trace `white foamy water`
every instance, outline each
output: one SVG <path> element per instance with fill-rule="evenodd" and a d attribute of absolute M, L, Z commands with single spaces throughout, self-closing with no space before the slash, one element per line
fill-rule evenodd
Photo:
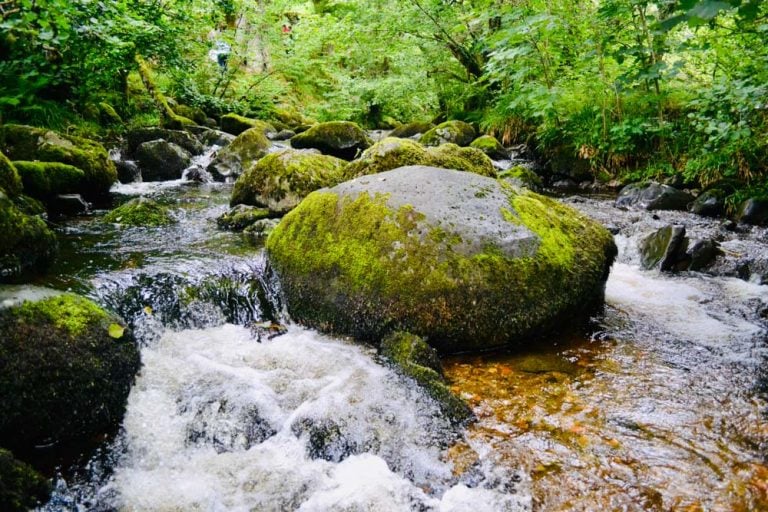
<path fill-rule="evenodd" d="M 452 466 L 444 461 L 442 452 L 452 437 L 450 426 L 431 401 L 392 372 L 374 361 L 370 350 L 293 326 L 286 335 L 259 344 L 246 328 L 226 325 L 215 328 L 166 333 L 157 343 L 143 350 L 143 367 L 129 398 L 124 425 L 125 453 L 118 462 L 110 482 L 98 492 L 97 501 L 124 510 L 330 511 L 465 510 L 530 510 L 530 496 L 519 488 L 510 493 L 510 482 L 475 480 L 472 489 L 452 476 Z"/>

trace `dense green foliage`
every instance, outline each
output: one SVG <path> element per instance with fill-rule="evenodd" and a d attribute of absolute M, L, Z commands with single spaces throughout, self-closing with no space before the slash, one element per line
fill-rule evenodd
<path fill-rule="evenodd" d="M 545 158 L 563 158 L 600 180 L 615 177 L 631 180 L 677 174 L 698 187 L 718 183 L 730 191 L 747 188 L 766 190 L 768 118 L 768 5 L 758 0 L 388 0 L 377 3 L 363 0 L 220 0 L 114 1 L 15 0 L 3 3 L 0 67 L 0 103 L 3 119 L 60 128 L 70 123 L 87 132 L 86 118 L 119 129 L 119 119 L 107 114 L 111 104 L 128 123 L 140 124 L 159 119 L 157 108 L 134 72 L 138 55 L 155 71 L 159 88 L 182 104 L 176 113 L 217 116 L 233 112 L 295 126 L 306 120 L 349 120 L 372 126 L 454 118 L 470 121 L 506 143 L 527 141 Z M 230 48 L 226 56 L 216 54 L 216 49 Z"/>

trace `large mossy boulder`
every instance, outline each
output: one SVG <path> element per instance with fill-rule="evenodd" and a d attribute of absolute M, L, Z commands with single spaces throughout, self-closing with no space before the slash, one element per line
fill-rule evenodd
<path fill-rule="evenodd" d="M 82 170 L 70 165 L 57 162 L 41 162 L 15 161 L 14 165 L 18 171 L 23 183 L 24 192 L 30 196 L 43 201 L 49 201 L 54 195 L 77 193 L 82 187 L 82 183 L 85 178 L 85 174 Z"/>
<path fill-rule="evenodd" d="M 360 158 L 348 164 L 344 172 L 346 178 L 351 179 L 361 176 L 383 172 L 405 166 L 416 165 L 438 167 L 471 172 L 486 176 L 495 176 L 495 170 L 490 159 L 477 150 L 466 148 L 461 148 L 453 144 L 436 147 L 425 147 L 413 140 L 389 137 L 378 142 L 363 152 Z"/>
<path fill-rule="evenodd" d="M 51 486 L 49 481 L 27 464 L 14 458 L 13 454 L 7 450 L 0 448 L 0 510 L 7 512 L 25 512 L 43 504 L 48 501 L 51 491 Z"/>
<path fill-rule="evenodd" d="M 21 193 L 22 189 L 22 185 L 21 178 L 16 167 L 11 162 L 1 151 L 0 153 L 0 191 L 4 191 L 8 195 L 12 197 Z"/>
<path fill-rule="evenodd" d="M 173 143 L 161 139 L 142 143 L 137 147 L 136 154 L 141 170 L 143 181 L 160 181 L 181 179 L 184 169 L 190 166 L 192 159 L 191 154 L 183 148 Z"/>
<path fill-rule="evenodd" d="M 277 131 L 273 125 L 267 122 L 249 118 L 231 113 L 221 117 L 221 130 L 236 136 L 250 129 L 256 128 L 260 130 L 262 134 L 266 136 L 269 133 L 276 133 Z"/>
<path fill-rule="evenodd" d="M 169 225 L 177 222 L 176 218 L 172 215 L 168 206 L 159 203 L 152 199 L 144 197 L 139 197 L 129 201 L 109 212 L 103 217 L 104 221 L 127 226 L 154 227 Z"/>
<path fill-rule="evenodd" d="M 52 162 L 58 162 L 74 166 L 84 171 L 85 175 L 82 184 L 82 189 L 77 191 L 85 197 L 91 199 L 100 199 L 106 197 L 112 184 L 117 180 L 117 173 L 114 165 L 107 152 L 100 143 L 87 139 L 61 134 L 55 131 L 27 126 L 6 124 L 0 127 L 0 149 L 12 160 Z"/>
<path fill-rule="evenodd" d="M 229 178 L 235 178 L 240 175 L 266 154 L 270 144 L 262 129 L 258 128 L 251 128 L 241 133 L 229 145 L 218 151 L 215 157 L 209 165 L 207 169 L 215 179 L 222 181 Z"/>
<path fill-rule="evenodd" d="M 372 145 L 372 141 L 356 123 L 336 121 L 317 124 L 305 131 L 294 136 L 291 140 L 292 147 L 299 149 L 317 149 L 326 154 L 347 160 L 351 160 L 363 151 Z"/>
<path fill-rule="evenodd" d="M 522 341 L 547 331 L 585 318 L 602 301 L 605 281 L 616 250 L 611 234 L 602 226 L 563 204 L 521 188 L 471 173 L 427 167 L 406 167 L 356 179 L 309 195 L 296 209 L 286 215 L 267 240 L 270 261 L 279 274 L 292 318 L 323 330 L 348 334 L 362 339 L 379 340 L 389 332 L 401 330 L 427 337 L 431 345 L 444 352 L 484 350 Z"/>
<path fill-rule="evenodd" d="M 343 172 L 346 162 L 332 156 L 324 155 L 312 150 L 300 150 L 286 149 L 265 156 L 238 178 L 235 183 L 230 205 L 243 204 L 268 208 L 272 214 L 281 215 L 293 209 L 311 192 L 321 188 L 333 186 L 343 181 Z"/>
<path fill-rule="evenodd" d="M 141 144 L 162 139 L 181 147 L 194 156 L 204 153 L 204 148 L 201 142 L 193 135 L 187 131 L 166 129 L 157 127 L 138 127 L 130 130 L 126 135 L 129 155 L 133 155 Z"/>
<path fill-rule="evenodd" d="M 139 353 L 132 335 L 120 319 L 102 309 L 90 300 L 70 294 L 61 294 L 0 309 L 0 369 L 0 438 L 5 446 L 11 450 L 32 448 L 33 446 L 87 438 L 114 430 L 120 423 L 129 390 L 139 366 Z"/>
<path fill-rule="evenodd" d="M 408 138 L 422 135 L 432 129 L 435 125 L 429 122 L 411 122 L 399 126 L 393 129 L 389 136 L 396 138 Z"/>
<path fill-rule="evenodd" d="M 0 282 L 14 279 L 22 275 L 36 273 L 45 270 L 55 257 L 58 252 L 58 245 L 55 236 L 41 218 L 22 212 L 9 197 L 0 191 L 0 250 Z"/>
<path fill-rule="evenodd" d="M 422 135 L 419 141 L 426 146 L 436 146 L 447 143 L 452 143 L 461 146 L 469 146 L 476 136 L 476 132 L 470 124 L 462 121 L 455 120 L 453 121 L 447 121 L 433 128 Z"/>

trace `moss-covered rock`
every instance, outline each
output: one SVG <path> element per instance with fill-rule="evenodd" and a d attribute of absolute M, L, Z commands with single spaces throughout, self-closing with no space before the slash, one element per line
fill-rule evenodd
<path fill-rule="evenodd" d="M 47 201 L 53 196 L 59 194 L 69 194 L 78 192 L 82 187 L 82 183 L 85 178 L 84 171 L 73 166 L 56 162 L 39 162 L 18 161 L 13 162 L 21 177 L 25 193 L 43 201 Z"/>
<path fill-rule="evenodd" d="M 112 184 L 118 179 L 115 167 L 107 152 L 100 143 L 87 139 L 61 134 L 55 131 L 27 126 L 6 124 L 0 127 L 0 149 L 12 160 L 58 162 L 74 166 L 85 172 L 81 190 L 76 191 L 87 198 L 97 199 L 106 197 Z"/>
<path fill-rule="evenodd" d="M 100 120 L 104 123 L 108 125 L 122 125 L 123 121 L 121 117 L 114 108 L 113 106 L 106 102 L 99 102 L 97 106 L 98 108 Z"/>
<path fill-rule="evenodd" d="M 274 109 L 272 116 L 277 120 L 288 127 L 293 128 L 301 125 L 305 123 L 305 119 L 301 113 L 295 109 L 289 106 L 282 106 Z"/>
<path fill-rule="evenodd" d="M 447 121 L 424 133 L 420 139 L 421 143 L 427 146 L 436 146 L 447 143 L 452 143 L 461 146 L 467 146 L 476 138 L 476 133 L 473 127 L 469 124 L 462 121 L 453 120 L 455 121 Z"/>
<path fill-rule="evenodd" d="M 51 489 L 49 481 L 28 465 L 14 458 L 11 452 L 0 448 L 0 510 L 7 512 L 25 512 L 43 504 L 49 500 Z"/>
<path fill-rule="evenodd" d="M 159 181 L 180 179 L 185 169 L 190 166 L 192 158 L 190 153 L 183 148 L 173 143 L 161 139 L 145 142 L 139 145 L 136 151 L 136 157 L 140 165 L 143 181 Z"/>
<path fill-rule="evenodd" d="M 426 341 L 419 337 L 405 332 L 395 332 L 385 338 L 380 345 L 380 353 L 394 365 L 400 372 L 416 381 L 439 405 L 445 414 L 455 422 L 461 422 L 470 418 L 472 414 L 467 404 L 460 398 L 451 392 L 446 383 L 439 358 L 435 349 L 428 345 Z"/>
<path fill-rule="evenodd" d="M 143 143 L 162 139 L 171 143 L 178 145 L 193 155 L 198 155 L 204 153 L 204 148 L 201 142 L 194 136 L 187 131 L 166 129 L 157 127 L 139 127 L 130 129 L 126 135 L 129 155 L 133 155 L 139 146 Z"/>
<path fill-rule="evenodd" d="M 162 226 L 172 224 L 177 222 L 176 218 L 172 215 L 168 206 L 161 204 L 154 200 L 144 197 L 139 197 L 129 201 L 109 212 L 103 217 L 104 221 L 119 224 L 130 226 L 153 227 Z"/>
<path fill-rule="evenodd" d="M 219 228 L 234 231 L 242 231 L 256 222 L 270 216 L 270 211 L 265 208 L 259 208 L 243 204 L 238 204 L 216 219 L 217 224 Z"/>
<path fill-rule="evenodd" d="M 23 213 L 4 193 L 0 191 L 0 250 L 0 282 L 12 279 L 24 274 L 39 272 L 45 269 L 54 259 L 58 251 L 58 247 L 55 235 L 50 231 L 43 220 L 38 217 Z"/>
<path fill-rule="evenodd" d="M 279 223 L 279 219 L 269 218 L 259 220 L 250 225 L 243 230 L 243 234 L 249 239 L 254 242 L 260 242 L 270 234 Z"/>
<path fill-rule="evenodd" d="M 497 160 L 507 159 L 509 157 L 508 153 L 497 139 L 490 135 L 483 135 L 474 140 L 470 145 L 470 147 L 478 149 L 482 151 L 492 159 Z"/>
<path fill-rule="evenodd" d="M 62 294 L 0 310 L 0 410 L 0 437 L 6 447 L 13 449 L 29 449 L 35 445 L 83 438 L 113 430 L 119 425 L 128 393 L 139 364 L 139 355 L 133 336 L 120 319 L 108 313 L 89 300 L 70 294 Z"/>
<path fill-rule="evenodd" d="M 417 135 L 421 135 L 426 133 L 436 126 L 434 124 L 427 122 L 413 122 L 404 124 L 397 127 L 390 133 L 390 137 L 401 138 L 406 138 L 413 137 Z"/>
<path fill-rule="evenodd" d="M 498 175 L 499 179 L 511 180 L 534 191 L 538 191 L 543 188 L 543 183 L 540 177 L 532 170 L 522 165 L 518 165 L 504 171 L 499 172 Z"/>
<path fill-rule="evenodd" d="M 232 113 L 221 116 L 221 130 L 236 136 L 250 129 L 258 128 L 265 137 L 269 133 L 276 133 L 277 131 L 273 125 L 265 121 L 253 119 L 242 116 Z"/>
<path fill-rule="evenodd" d="M 571 321 L 584 319 L 602 299 L 608 271 L 617 251 L 610 233 L 598 224 L 565 205 L 523 189 L 471 173 L 432 168 L 406 167 L 376 175 L 363 177 L 309 195 L 296 209 L 287 214 L 266 242 L 270 260 L 280 277 L 292 318 L 321 329 L 377 341 L 391 331 L 402 330 L 427 337 L 431 345 L 445 352 L 483 350 L 521 341 Z"/>
<path fill-rule="evenodd" d="M 344 171 L 345 178 L 350 179 L 365 175 L 378 173 L 409 165 L 420 165 L 446 168 L 477 173 L 486 176 L 495 176 L 495 170 L 491 161 L 483 154 L 477 150 L 466 148 L 460 148 L 454 144 L 437 147 L 425 147 L 413 140 L 388 137 L 378 142 L 363 152 L 360 158 L 348 164 Z"/>
<path fill-rule="evenodd" d="M 217 152 L 216 156 L 209 165 L 207 169 L 216 179 L 223 180 L 240 175 L 266 154 L 270 144 L 262 129 L 258 128 L 251 128 L 241 133 L 227 146 Z"/>
<path fill-rule="evenodd" d="M 22 182 L 17 170 L 8 158 L 0 151 L 0 191 L 4 191 L 8 196 L 13 197 L 21 193 L 22 189 Z"/>
<path fill-rule="evenodd" d="M 266 155 L 239 177 L 234 186 L 230 204 L 244 204 L 267 208 L 274 214 L 280 215 L 286 213 L 298 205 L 301 200 L 314 190 L 335 185 L 343 181 L 343 171 L 346 161 L 309 150 L 296 150 L 288 149 Z"/>
<path fill-rule="evenodd" d="M 180 104 L 174 107 L 174 111 L 181 116 L 185 117 L 192 120 L 196 123 L 201 126 L 205 126 L 209 117 L 207 115 L 202 109 L 182 104 Z"/>
<path fill-rule="evenodd" d="M 294 136 L 291 140 L 292 147 L 299 149 L 305 149 L 312 148 L 317 149 L 326 154 L 347 160 L 350 160 L 372 145 L 372 141 L 356 123 L 336 121 L 334 122 L 320 123 L 313 126 L 307 130 Z"/>

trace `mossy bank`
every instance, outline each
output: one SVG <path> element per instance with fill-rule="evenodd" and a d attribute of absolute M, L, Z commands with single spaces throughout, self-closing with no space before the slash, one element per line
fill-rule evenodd
<path fill-rule="evenodd" d="M 323 330 L 348 334 L 364 339 L 379 340 L 389 331 L 404 330 L 428 338 L 430 344 L 445 352 L 485 350 L 526 340 L 567 321 L 581 321 L 602 301 L 605 281 L 616 250 L 611 234 L 601 226 L 563 204 L 523 189 L 470 173 L 414 166 L 356 179 L 310 195 L 282 221 L 266 241 L 270 259 L 281 278 L 290 314 L 297 320 Z"/>

